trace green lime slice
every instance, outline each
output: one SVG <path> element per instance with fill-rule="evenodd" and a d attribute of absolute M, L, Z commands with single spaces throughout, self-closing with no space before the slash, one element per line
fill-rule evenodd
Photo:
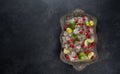
<path fill-rule="evenodd" d="M 78 35 L 79 34 L 73 34 L 73 36 L 77 42 L 79 40 Z"/>
<path fill-rule="evenodd" d="M 79 60 L 80 59 L 81 60 L 85 60 L 87 58 L 84 56 L 80 56 Z"/>
<path fill-rule="evenodd" d="M 73 29 L 75 28 L 76 23 L 72 21 L 73 22 L 68 23 L 71 25 L 69 27 Z"/>

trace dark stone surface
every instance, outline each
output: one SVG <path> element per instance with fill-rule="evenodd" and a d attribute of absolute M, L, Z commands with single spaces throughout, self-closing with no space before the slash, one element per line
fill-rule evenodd
<path fill-rule="evenodd" d="M 114 0 L 0 0 L 0 74 L 120 74 L 120 21 L 120 7 L 119 2 L 118 2 Z M 65 64 L 59 59 L 60 49 L 60 43 L 59 39 L 60 31 L 60 23 L 59 21 L 61 16 L 75 9 L 76 8 L 80 8 L 84 10 L 90 14 L 96 16 L 98 20 L 97 28 L 98 38 L 98 43 L 97 48 L 99 56 L 99 60 L 95 63 L 89 66 L 83 70 L 84 71 L 79 72 L 73 69 L 72 66 Z"/>

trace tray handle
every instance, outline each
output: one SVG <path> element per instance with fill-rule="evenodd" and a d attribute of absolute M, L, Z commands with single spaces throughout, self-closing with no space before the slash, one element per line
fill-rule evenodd
<path fill-rule="evenodd" d="M 72 12 L 75 13 L 84 13 L 84 11 L 80 9 L 76 9 Z"/>
<path fill-rule="evenodd" d="M 83 64 L 79 65 L 75 65 L 72 67 L 79 71 L 83 70 L 87 65 L 88 64 Z"/>

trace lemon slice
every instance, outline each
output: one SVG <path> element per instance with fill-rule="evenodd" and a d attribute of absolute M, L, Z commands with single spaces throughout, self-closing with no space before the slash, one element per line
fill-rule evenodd
<path fill-rule="evenodd" d="M 70 50 L 68 49 L 64 49 L 63 53 L 64 51 L 64 54 L 69 54 L 70 52 Z"/>
<path fill-rule="evenodd" d="M 94 38 L 90 38 L 92 39 L 86 39 L 84 42 L 85 46 L 87 47 L 89 43 L 90 43 L 94 42 Z"/>
<path fill-rule="evenodd" d="M 87 39 L 87 42 L 91 43 L 94 42 L 94 38 L 90 38 L 92 39 Z"/>
<path fill-rule="evenodd" d="M 90 59 L 92 59 L 90 58 L 96 54 L 94 52 L 90 52 L 88 55 L 88 58 Z"/>
<path fill-rule="evenodd" d="M 84 44 L 87 48 L 88 44 L 87 38 L 84 42 Z"/>
<path fill-rule="evenodd" d="M 94 21 L 90 20 L 92 21 L 89 21 L 90 26 L 93 26 L 94 25 Z"/>
<path fill-rule="evenodd" d="M 67 28 L 66 31 L 68 34 L 72 33 L 72 29 L 71 28 Z"/>

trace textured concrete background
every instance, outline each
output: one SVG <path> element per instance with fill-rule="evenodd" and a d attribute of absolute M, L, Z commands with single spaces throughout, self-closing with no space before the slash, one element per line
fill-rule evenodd
<path fill-rule="evenodd" d="M 0 74 L 120 74 L 120 7 L 119 3 L 114 0 L 0 0 Z M 59 39 L 60 31 L 60 17 L 69 12 L 70 12 L 76 8 L 80 8 L 84 10 L 88 13 L 92 15 L 97 17 L 98 21 L 97 26 L 98 39 L 98 43 L 97 48 L 99 56 L 99 60 L 95 63 L 89 66 L 85 69 L 83 71 L 79 72 L 73 69 L 72 66 L 65 64 L 59 59 L 60 49 L 60 43 Z"/>

